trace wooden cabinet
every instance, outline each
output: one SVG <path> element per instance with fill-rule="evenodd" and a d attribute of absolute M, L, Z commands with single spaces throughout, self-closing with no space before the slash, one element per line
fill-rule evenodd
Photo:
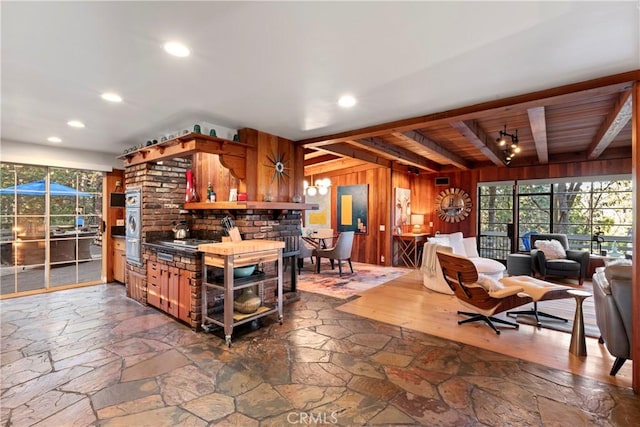
<path fill-rule="evenodd" d="M 184 270 L 158 262 L 147 262 L 147 303 L 167 313 L 190 324 L 191 310 L 191 295 L 189 284 L 188 272 Z"/>
<path fill-rule="evenodd" d="M 119 238 L 113 238 L 112 250 L 113 268 L 113 276 L 114 280 L 122 283 L 126 283 L 126 258 L 125 239 Z"/>

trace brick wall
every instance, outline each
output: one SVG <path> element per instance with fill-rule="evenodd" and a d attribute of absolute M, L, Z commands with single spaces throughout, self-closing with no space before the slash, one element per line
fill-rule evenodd
<path fill-rule="evenodd" d="M 243 239 L 264 239 L 285 241 L 285 253 L 298 250 L 298 238 L 301 234 L 301 211 L 259 210 L 235 210 L 230 212 L 218 210 L 195 211 L 188 214 L 181 213 L 186 193 L 186 171 L 192 166 L 189 159 L 177 158 L 162 162 L 141 164 L 127 168 L 125 172 L 125 182 L 127 187 L 138 186 L 142 187 L 142 218 L 141 239 L 144 243 L 159 240 L 173 240 L 173 229 L 175 221 L 187 221 L 190 231 L 190 237 L 205 240 L 222 240 L 223 232 L 222 220 L 226 215 L 231 215 Z M 199 256 L 192 259 L 188 257 L 177 262 L 173 266 L 188 270 L 192 299 L 192 310 L 191 327 L 198 328 L 201 322 L 201 315 L 199 307 L 201 299 L 202 270 L 202 260 Z M 146 264 L 148 260 L 156 261 L 156 252 L 151 248 L 143 248 L 143 265 L 140 267 L 128 264 L 126 269 L 146 277 Z M 275 298 L 275 283 L 264 289 L 265 302 L 272 302 Z M 146 304 L 146 289 L 134 292 L 137 300 Z M 285 290 L 289 287 L 290 275 L 284 274 Z M 275 264 L 264 266 L 266 273 L 275 268 Z"/>

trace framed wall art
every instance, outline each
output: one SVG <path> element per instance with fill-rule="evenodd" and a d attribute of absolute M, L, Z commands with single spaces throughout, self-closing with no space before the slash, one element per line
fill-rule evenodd
<path fill-rule="evenodd" d="M 410 221 L 411 209 L 411 190 L 403 188 L 397 187 L 395 188 L 394 219 L 393 223 L 395 227 L 409 225 Z"/>
<path fill-rule="evenodd" d="M 357 234 L 364 234 L 368 233 L 368 184 L 361 185 L 337 186 L 337 224 L 338 232 L 349 231 L 353 231 Z"/>

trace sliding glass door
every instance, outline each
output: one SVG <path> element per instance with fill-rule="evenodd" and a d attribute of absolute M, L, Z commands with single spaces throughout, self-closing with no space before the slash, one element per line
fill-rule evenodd
<path fill-rule="evenodd" d="M 100 231 L 102 207 L 102 188 L 103 176 L 102 172 L 60 168 L 1 163 L 0 201 L 0 222 L 2 257 L 0 271 L 2 283 L 0 289 L 0 295 L 18 294 L 30 291 L 46 290 L 50 288 L 88 283 L 100 283 L 102 266 Z"/>

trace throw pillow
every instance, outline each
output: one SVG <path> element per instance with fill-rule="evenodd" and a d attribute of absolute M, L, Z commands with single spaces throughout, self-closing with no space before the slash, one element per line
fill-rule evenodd
<path fill-rule="evenodd" d="M 632 265 L 632 260 L 623 258 L 615 258 L 617 259 L 605 260 L 605 266 L 626 265 Z"/>
<path fill-rule="evenodd" d="M 553 239 L 551 240 L 537 240 L 535 243 L 535 247 L 540 250 L 544 252 L 546 259 L 550 260 L 553 259 L 562 259 L 566 258 L 566 252 L 563 246 L 558 240 Z"/>
<path fill-rule="evenodd" d="M 504 287 L 499 281 L 489 276 L 484 275 L 479 273 L 477 283 L 481 286 L 488 292 L 492 292 L 500 290 Z"/>
<path fill-rule="evenodd" d="M 449 238 L 449 236 L 437 236 L 433 237 L 429 237 L 428 240 L 429 243 L 435 243 L 441 245 L 447 246 L 451 246 Z"/>
<path fill-rule="evenodd" d="M 463 232 L 450 233 L 449 236 L 450 245 L 453 249 L 453 253 L 456 254 L 465 256 L 467 255 L 465 249 L 463 242 Z"/>

